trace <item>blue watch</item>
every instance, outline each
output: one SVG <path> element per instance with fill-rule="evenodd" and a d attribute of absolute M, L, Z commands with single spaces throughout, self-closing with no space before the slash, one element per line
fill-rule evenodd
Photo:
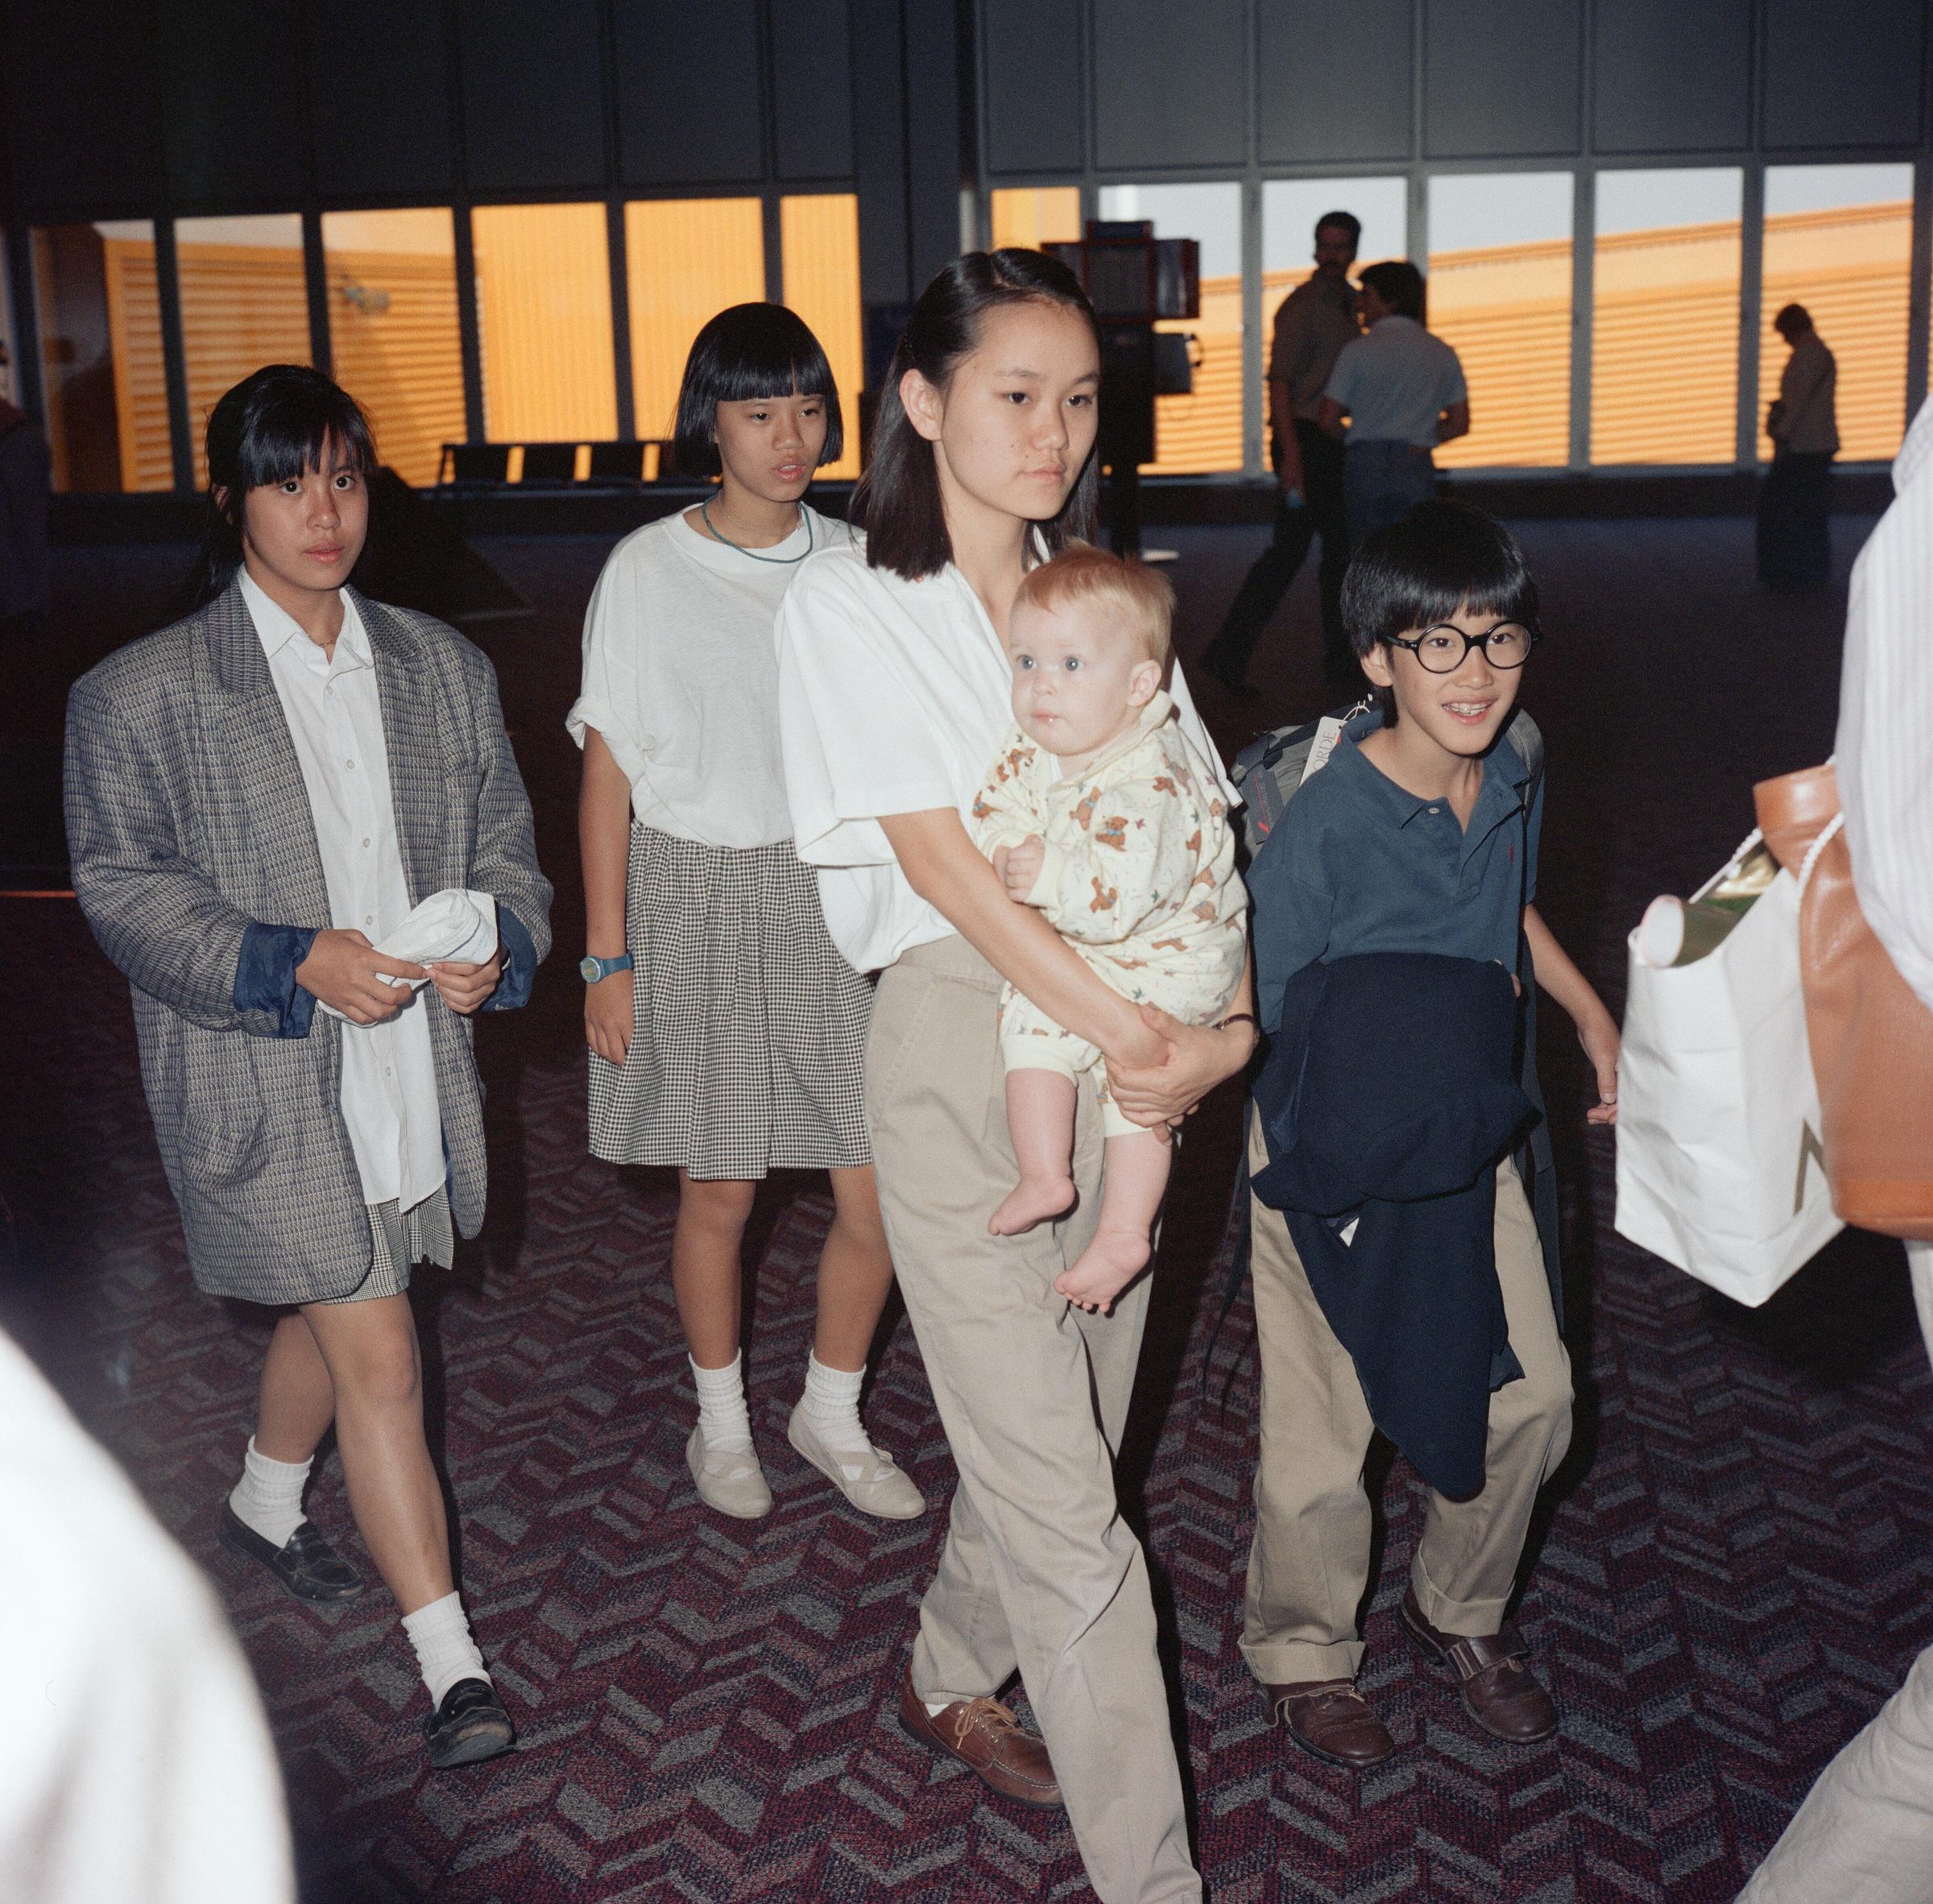
<path fill-rule="evenodd" d="M 633 956 L 628 951 L 615 958 L 604 958 L 588 954 L 578 963 L 580 974 L 587 983 L 594 983 L 617 973 L 633 970 Z"/>

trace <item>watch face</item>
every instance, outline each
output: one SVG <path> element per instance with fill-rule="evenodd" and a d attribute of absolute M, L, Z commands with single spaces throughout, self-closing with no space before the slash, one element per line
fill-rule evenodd
<path fill-rule="evenodd" d="M 586 983 L 597 983 L 602 975 L 602 967 L 598 959 L 591 956 L 587 956 L 580 962 L 579 970 L 581 975 Z"/>

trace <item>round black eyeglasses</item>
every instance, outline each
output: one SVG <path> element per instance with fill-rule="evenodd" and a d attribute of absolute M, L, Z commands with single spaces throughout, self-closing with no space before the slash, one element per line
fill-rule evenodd
<path fill-rule="evenodd" d="M 1450 624 L 1434 626 L 1409 639 L 1391 638 L 1389 646 L 1409 649 L 1426 670 L 1438 675 L 1450 675 L 1461 667 L 1471 648 L 1481 649 L 1491 666 L 1509 672 L 1521 667 L 1542 636 L 1538 630 L 1514 622 L 1500 623 L 1482 635 L 1471 635 Z"/>

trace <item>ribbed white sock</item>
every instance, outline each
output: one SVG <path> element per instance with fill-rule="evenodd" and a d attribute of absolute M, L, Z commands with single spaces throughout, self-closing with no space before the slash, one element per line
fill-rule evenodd
<path fill-rule="evenodd" d="M 229 1497 L 229 1505 L 242 1524 L 279 1549 L 285 1545 L 304 1517 L 300 1501 L 313 1464 L 313 1459 L 296 1464 L 278 1461 L 260 1454 L 251 1435 L 246 1451 L 243 1475 Z"/>
<path fill-rule="evenodd" d="M 752 1446 L 743 1376 L 741 1352 L 723 1368 L 707 1370 L 689 1359 L 699 1405 L 699 1423 L 707 1451 L 749 1451 Z"/>
<path fill-rule="evenodd" d="M 865 1371 L 844 1372 L 826 1367 L 809 1351 L 802 1407 L 823 1441 L 835 1451 L 869 1453 L 871 1446 L 859 1416 L 859 1401 Z"/>
<path fill-rule="evenodd" d="M 402 1626 L 415 1651 L 433 1707 L 439 1707 L 452 1686 L 466 1677 L 490 1679 L 472 1634 L 457 1592 L 454 1591 L 403 1617 Z"/>

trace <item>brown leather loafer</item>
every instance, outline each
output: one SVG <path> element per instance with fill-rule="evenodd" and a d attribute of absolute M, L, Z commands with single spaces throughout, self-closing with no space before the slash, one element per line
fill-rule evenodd
<path fill-rule="evenodd" d="M 1558 1715 L 1550 1695 L 1523 1662 L 1529 1649 L 1513 1625 L 1507 1625 L 1496 1635 L 1469 1637 L 1449 1635 L 1434 1628 L 1422 1616 L 1413 1587 L 1406 1590 L 1399 1616 L 1404 1629 L 1417 1646 L 1438 1666 L 1447 1668 L 1456 1677 L 1465 1708 L 1483 1731 L 1508 1744 L 1530 1744 L 1550 1737 L 1558 1728 Z"/>
<path fill-rule="evenodd" d="M 1351 1770 L 1364 1770 L 1388 1759 L 1396 1750 L 1395 1742 L 1381 1720 L 1349 1679 L 1266 1685 L 1264 1691 L 1272 1716 L 1278 1716 L 1294 1742 L 1307 1753 L 1328 1764 Z"/>
<path fill-rule="evenodd" d="M 1060 1808 L 1063 1802 L 1045 1745 L 1038 1736 L 1023 1728 L 1007 1707 L 991 1697 L 952 1702 L 937 1715 L 930 1714 L 913 1688 L 909 1667 L 903 1675 L 900 1694 L 900 1716 L 904 1728 L 918 1741 L 969 1765 L 991 1791 L 1036 1808 Z"/>

